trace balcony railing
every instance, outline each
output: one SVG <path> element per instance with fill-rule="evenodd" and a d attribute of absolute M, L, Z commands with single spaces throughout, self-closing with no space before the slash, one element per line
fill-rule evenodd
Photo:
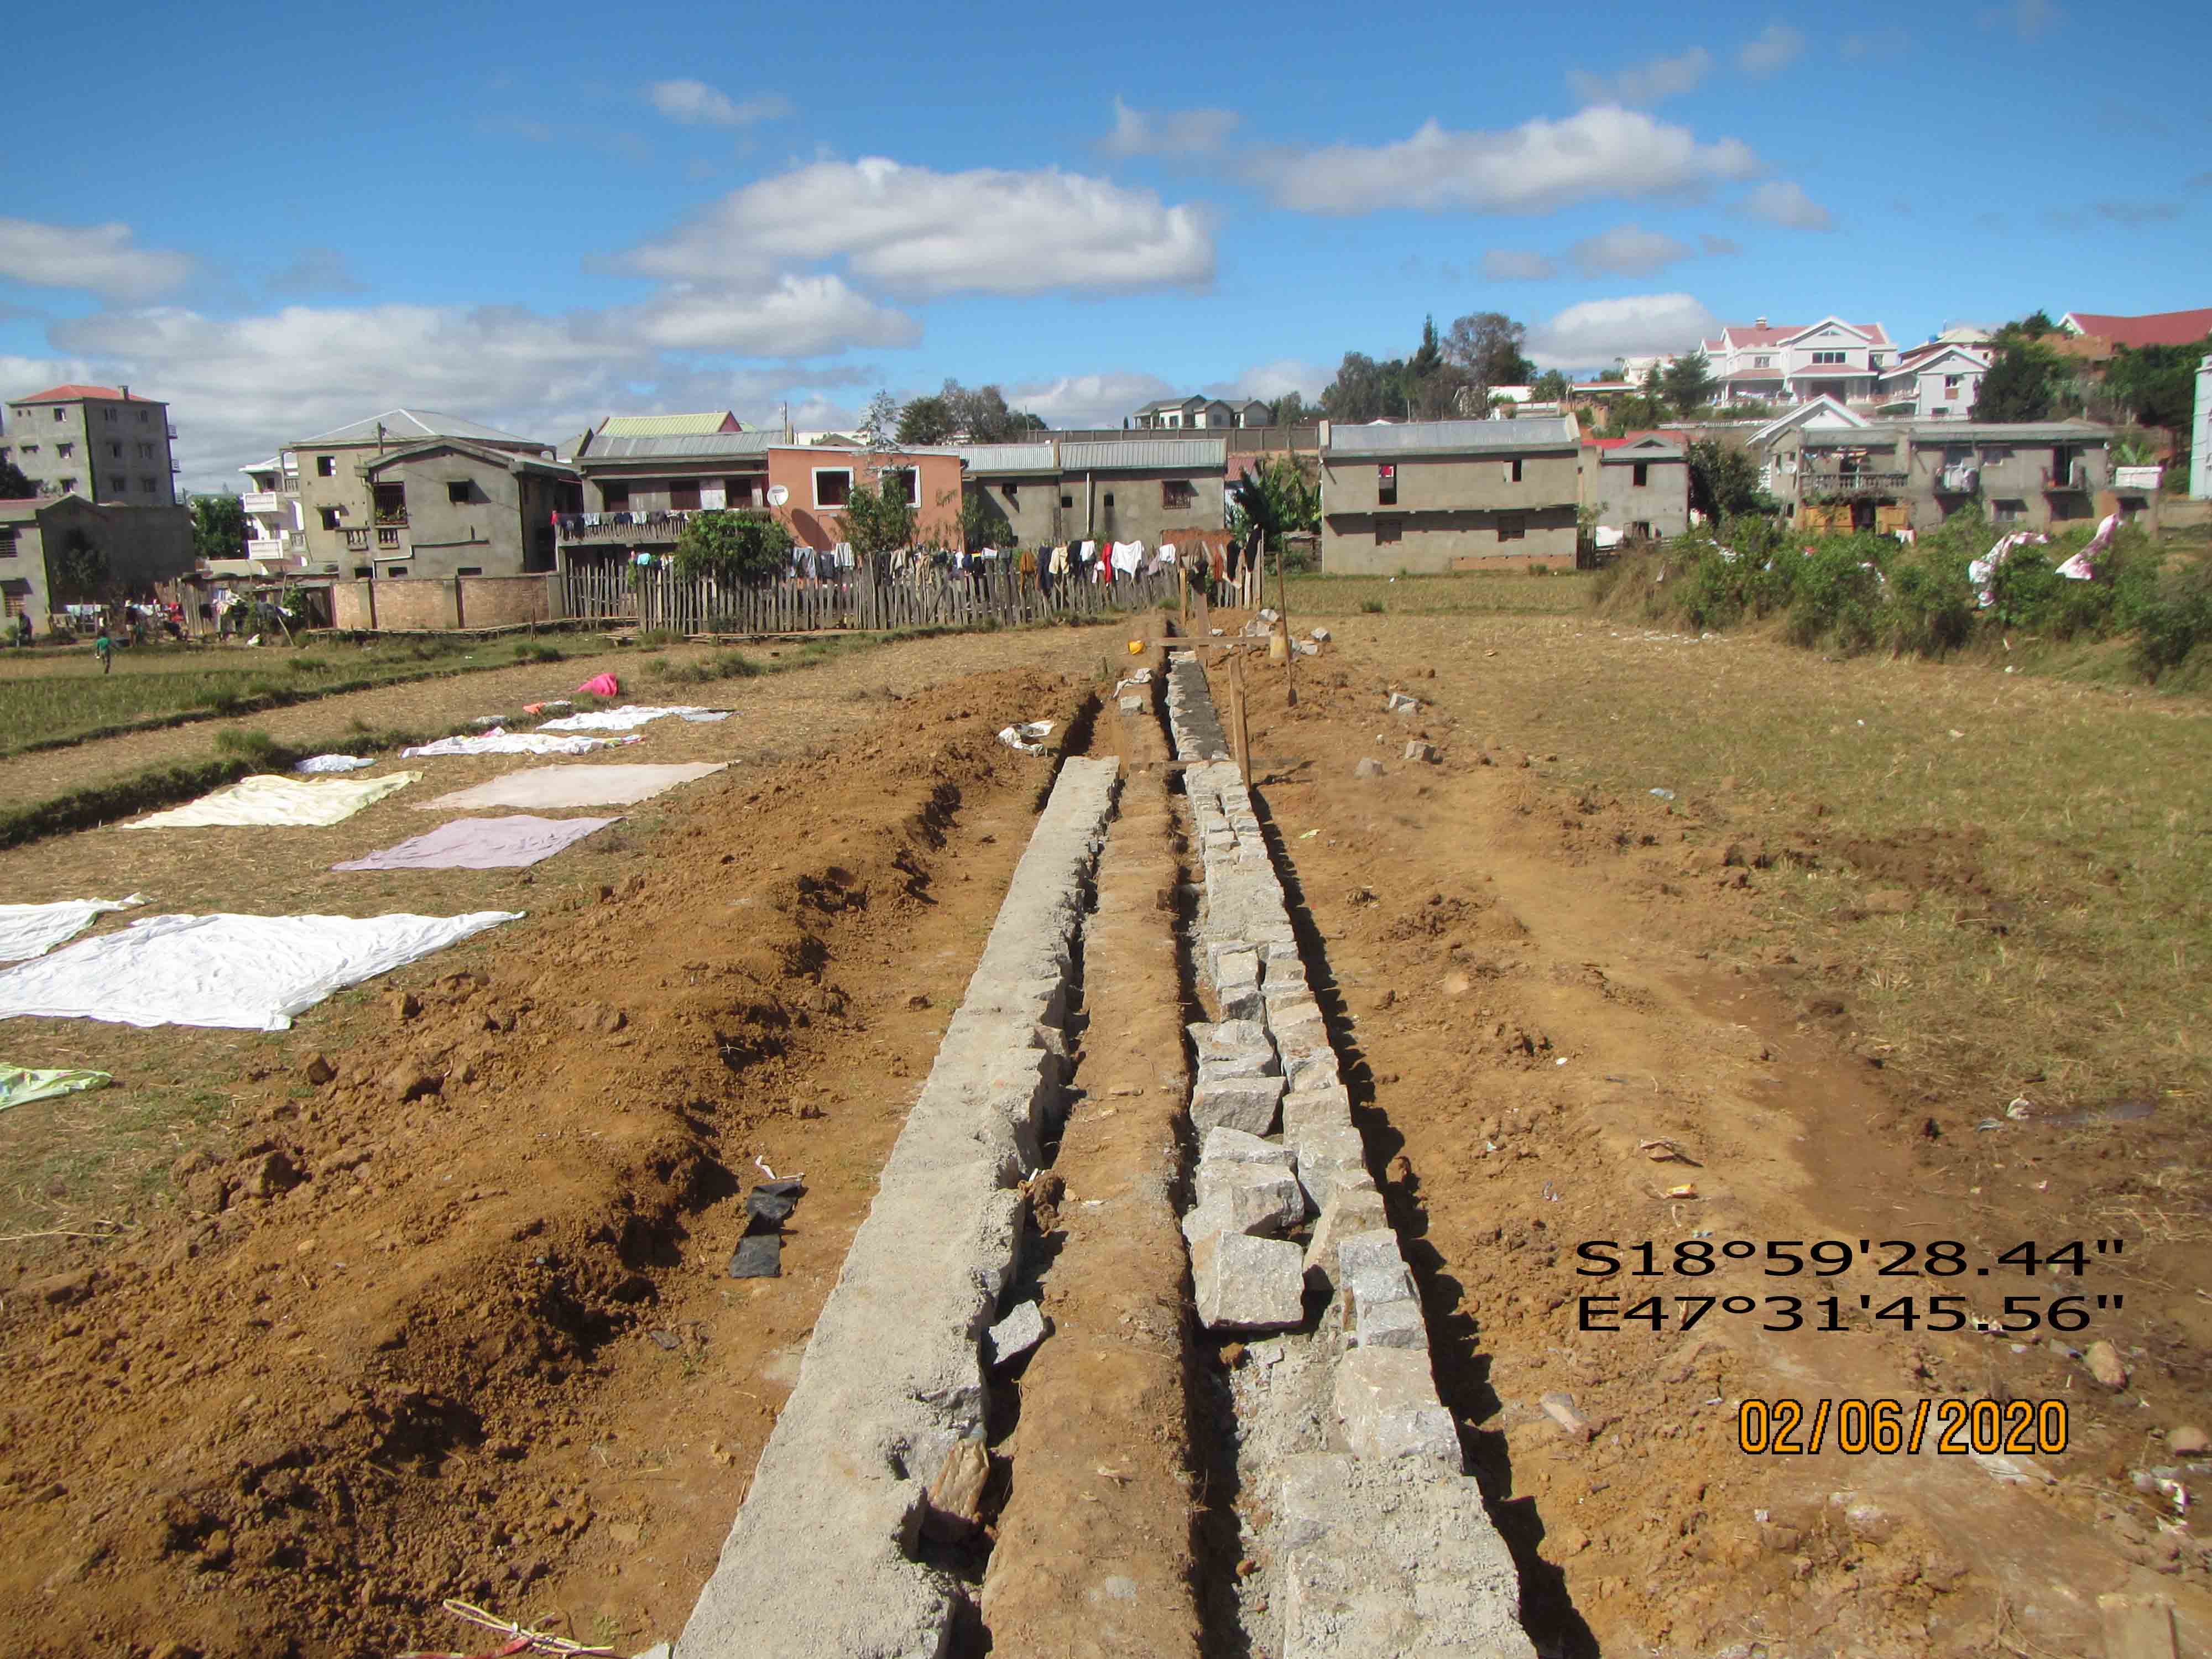
<path fill-rule="evenodd" d="M 677 541 L 691 514 L 690 510 L 660 510 L 657 511 L 612 511 L 592 514 L 562 514 L 556 520 L 557 540 L 562 544 L 630 544 Z"/>
<path fill-rule="evenodd" d="M 376 510 L 374 515 L 374 523 L 378 526 L 401 528 L 406 527 L 408 524 L 407 512 L 404 507 L 381 507 Z"/>
<path fill-rule="evenodd" d="M 1801 484 L 1802 494 L 1808 499 L 1848 497 L 1901 492 L 1909 479 L 1904 471 L 1859 471 L 1803 475 Z"/>

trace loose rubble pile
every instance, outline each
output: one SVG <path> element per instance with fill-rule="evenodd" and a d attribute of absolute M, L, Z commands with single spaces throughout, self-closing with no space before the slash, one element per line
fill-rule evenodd
<path fill-rule="evenodd" d="M 1518 1620 L 1518 1577 L 1463 1463 L 1456 1425 L 1435 1389 L 1421 1304 L 1373 1177 L 1250 791 L 1228 763 L 1198 662 L 1184 653 L 1171 660 L 1166 700 L 1205 869 L 1199 955 L 1220 1020 L 1189 1028 L 1199 1065 L 1190 1115 L 1201 1149 L 1186 1218 L 1199 1318 L 1214 1331 L 1288 1333 L 1249 1344 L 1237 1395 L 1243 1475 L 1268 1517 L 1257 1539 L 1262 1566 L 1246 1605 L 1279 1614 L 1282 1659 L 1341 1653 L 1531 1655 Z"/>

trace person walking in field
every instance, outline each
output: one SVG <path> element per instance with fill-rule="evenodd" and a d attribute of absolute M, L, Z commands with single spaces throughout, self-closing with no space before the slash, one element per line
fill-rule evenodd
<path fill-rule="evenodd" d="M 94 648 L 104 676 L 111 672 L 113 645 L 108 627 L 103 623 L 94 643 Z"/>

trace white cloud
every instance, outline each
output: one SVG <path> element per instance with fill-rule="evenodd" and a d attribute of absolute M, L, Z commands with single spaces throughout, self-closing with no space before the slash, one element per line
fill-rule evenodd
<path fill-rule="evenodd" d="M 872 157 L 854 162 L 822 161 L 737 190 L 663 240 L 631 250 L 619 263 L 629 271 L 680 281 L 761 280 L 769 268 L 789 261 L 845 259 L 852 273 L 903 292 L 933 295 L 963 291 L 1026 295 L 1055 289 L 1121 290 L 1203 284 L 1213 276 L 1214 255 L 1210 229 L 1198 208 L 1164 205 L 1155 193 L 1054 169 L 1020 172 L 983 168 L 951 174 Z"/>
<path fill-rule="evenodd" d="M 1494 281 L 1524 281 L 1547 280 L 1559 275 L 1557 264 L 1549 257 L 1534 251 L 1492 249 L 1485 252 L 1480 263 L 1480 272 L 1485 278 Z"/>
<path fill-rule="evenodd" d="M 1825 231 L 1833 228 L 1833 219 L 1828 210 L 1813 200 L 1800 185 L 1793 182 L 1771 181 L 1754 187 L 1735 207 L 1737 212 L 1787 228 Z"/>
<path fill-rule="evenodd" d="M 1410 139 L 1374 147 L 1340 144 L 1309 151 L 1274 151 L 1254 156 L 1249 168 L 1279 206 L 1316 213 L 1346 215 L 1394 209 L 1536 214 L 1582 200 L 1696 193 L 1717 180 L 1740 180 L 1757 175 L 1762 165 L 1750 148 L 1734 137 L 1703 144 L 1686 128 L 1661 123 L 1639 112 L 1601 106 L 1559 121 L 1538 118 L 1506 131 L 1452 132 L 1430 119 Z"/>
<path fill-rule="evenodd" d="M 1705 307 L 1688 294 L 1677 293 L 1593 301 L 1571 307 L 1529 331 L 1525 350 L 1540 367 L 1569 368 L 1607 366 L 1618 356 L 1684 352 L 1717 331 L 1717 322 Z"/>
<path fill-rule="evenodd" d="M 1677 57 L 1657 58 L 1609 74 L 1599 74 L 1580 70 L 1569 70 L 1566 79 L 1577 100 L 1586 105 L 1646 106 L 1692 91 L 1705 77 L 1711 68 L 1711 55 L 1704 47 L 1696 47 Z"/>
<path fill-rule="evenodd" d="M 1143 111 L 1133 109 L 1117 95 L 1113 100 L 1115 125 L 1098 147 L 1106 155 L 1120 157 L 1184 157 L 1218 154 L 1241 118 L 1235 112 L 1212 107 L 1176 111 Z"/>
<path fill-rule="evenodd" d="M 0 362 L 0 384 L 50 384 L 58 378 L 120 381 L 169 403 L 180 431 L 179 458 L 194 488 L 218 482 L 284 443 L 400 405 L 453 413 L 552 442 L 574 434 L 611 410 L 734 405 L 748 421 L 772 414 L 775 400 L 797 391 L 854 384 L 872 372 L 850 365 L 711 366 L 667 356 L 664 349 L 836 350 L 851 340 L 833 331 L 838 322 L 896 332 L 881 320 L 852 314 L 840 294 L 811 292 L 801 283 L 756 295 L 750 308 L 677 290 L 637 308 L 550 316 L 520 307 L 288 306 L 268 313 L 222 319 L 173 307 L 97 314 L 55 325 L 50 343 L 68 357 L 33 368 Z"/>
<path fill-rule="evenodd" d="M 1741 48 L 1737 55 L 1738 66 L 1747 73 L 1759 76 L 1770 75 L 1788 65 L 1802 53 L 1806 39 L 1799 30 L 1784 23 L 1771 23 L 1760 35 Z"/>
<path fill-rule="evenodd" d="M 366 291 L 367 285 L 356 276 L 344 255 L 338 250 L 325 246 L 304 248 L 290 264 L 267 278 L 264 285 L 269 293 L 281 296 L 356 294 Z"/>
<path fill-rule="evenodd" d="M 1209 395 L 1228 398 L 1256 398 L 1276 401 L 1294 390 L 1309 401 L 1316 399 L 1334 377 L 1334 370 L 1303 360 L 1285 358 L 1249 368 L 1229 381 L 1215 383 L 1202 388 Z"/>
<path fill-rule="evenodd" d="M 647 98 L 664 116 L 682 125 L 739 127 L 783 118 L 793 112 L 793 103 L 781 94 L 771 93 L 738 103 L 713 87 L 696 80 L 680 79 L 653 82 L 647 90 Z"/>
<path fill-rule="evenodd" d="M 617 328 L 634 328 L 637 339 L 659 349 L 726 353 L 744 356 L 793 358 L 835 352 L 854 345 L 909 346 L 920 339 L 921 326 L 912 317 L 866 298 L 834 275 L 787 276 L 769 290 L 755 291 L 677 287 L 641 307 L 615 315 Z"/>
<path fill-rule="evenodd" d="M 180 252 L 137 247 L 129 225 L 119 222 L 82 227 L 53 225 L 20 218 L 0 217 L 0 276 L 34 286 L 87 291 L 111 300 L 143 301 L 179 285 L 193 274 L 197 262 Z"/>
<path fill-rule="evenodd" d="M 1567 255 L 1583 275 L 1646 276 L 1695 256 L 1697 251 L 1687 244 L 1664 234 L 1647 231 L 1634 224 L 1624 224 L 1571 244 Z"/>
<path fill-rule="evenodd" d="M 1006 389 L 1010 405 L 1033 411 L 1054 427 L 1119 427 L 1125 417 L 1145 403 L 1178 393 L 1182 389 L 1153 374 L 1135 371 L 1107 371 L 1025 382 Z"/>
<path fill-rule="evenodd" d="M 1707 233 L 1700 235 L 1701 251 L 1709 257 L 1734 256 L 1741 252 L 1740 246 L 1731 239 Z"/>

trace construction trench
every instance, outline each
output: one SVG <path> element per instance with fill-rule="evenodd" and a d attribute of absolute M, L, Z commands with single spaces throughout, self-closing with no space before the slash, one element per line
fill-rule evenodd
<path fill-rule="evenodd" d="M 714 1571 L 678 1638 L 651 1651 L 674 1659 L 927 1659 L 961 1654 L 1534 1656 L 1519 1617 L 1519 1583 L 1432 1378 L 1422 1305 L 1384 1209 L 1315 988 L 1329 983 L 1316 940 L 1304 953 L 1284 896 L 1286 869 L 1224 740 L 1197 655 L 1154 641 L 1099 716 L 1113 754 L 1064 759 L 966 991 L 890 1156 Z"/>

